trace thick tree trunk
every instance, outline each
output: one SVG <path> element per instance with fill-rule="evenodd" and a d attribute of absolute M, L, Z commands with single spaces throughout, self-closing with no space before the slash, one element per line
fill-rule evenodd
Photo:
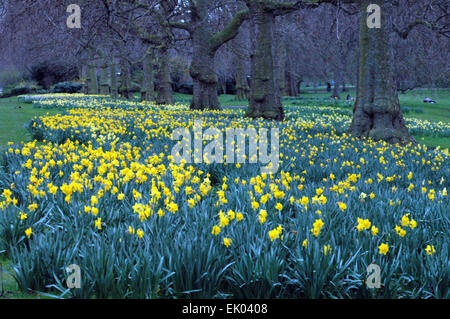
<path fill-rule="evenodd" d="M 349 132 L 356 137 L 369 137 L 375 140 L 383 140 L 392 143 L 407 143 L 416 141 L 410 136 L 401 111 L 393 74 L 393 57 L 391 52 L 390 37 L 391 26 L 389 15 L 390 9 L 384 6 L 384 0 L 362 0 L 360 14 L 361 23 L 360 28 L 360 45 L 358 87 L 357 97 L 353 112 L 353 119 Z M 366 8 L 371 3 L 377 3 L 382 9 L 382 23 L 381 28 L 368 28 L 366 21 L 367 17 Z"/>
<path fill-rule="evenodd" d="M 202 110 L 207 109 L 220 109 L 220 106 L 217 93 L 217 84 L 213 83 L 209 83 L 197 81 L 194 81 L 194 86 L 193 88 L 194 92 L 193 99 L 191 105 L 191 109 L 198 109 Z"/>
<path fill-rule="evenodd" d="M 287 42 L 286 47 L 286 51 L 285 72 L 285 78 L 286 94 L 289 96 L 296 96 L 299 94 L 297 81 L 292 65 L 292 63 L 289 44 Z"/>
<path fill-rule="evenodd" d="M 96 68 L 92 61 L 89 62 L 87 73 L 88 73 L 87 81 L 88 93 L 89 94 L 98 94 L 98 88 L 96 72 Z"/>
<path fill-rule="evenodd" d="M 171 83 L 170 68 L 170 57 L 169 50 L 167 46 L 163 46 L 159 51 L 159 59 L 158 82 L 156 103 L 160 105 L 164 104 L 168 105 L 172 105 L 174 103 L 173 99 L 173 95 Z"/>
<path fill-rule="evenodd" d="M 89 69 L 87 65 L 83 63 L 83 64 L 81 67 L 81 76 L 80 80 L 81 80 L 83 86 L 82 91 L 84 94 L 88 94 L 89 93 L 90 79 L 88 69 Z"/>
<path fill-rule="evenodd" d="M 79 63 L 77 66 L 78 74 L 78 78 L 80 82 L 82 82 L 84 78 L 84 65 L 83 63 Z"/>
<path fill-rule="evenodd" d="M 109 77 L 108 72 L 108 67 L 106 59 L 105 60 L 101 66 L 100 88 L 100 94 L 105 95 L 109 95 L 110 91 Z"/>
<path fill-rule="evenodd" d="M 193 58 L 190 67 L 190 74 L 193 80 L 193 98 L 191 104 L 191 109 L 220 109 L 220 105 L 217 92 L 218 80 L 214 70 L 214 61 L 216 50 L 211 48 L 211 42 L 212 32 L 209 24 L 204 21 L 208 19 L 208 0 L 198 0 L 194 11 L 191 16 L 191 21 L 198 26 L 192 30 L 193 48 Z"/>
<path fill-rule="evenodd" d="M 274 58 L 274 35 L 275 17 L 274 13 L 264 9 L 264 2 L 256 1 L 251 1 L 246 4 L 249 7 L 252 31 L 254 37 L 252 43 L 251 70 L 252 82 L 249 100 L 249 106 L 246 112 L 245 116 L 254 118 L 259 117 L 274 120 L 284 120 L 284 113 L 274 71 L 274 67 L 275 63 Z"/>
<path fill-rule="evenodd" d="M 154 88 L 153 65 L 153 55 L 151 50 L 147 52 L 143 62 L 143 81 L 141 87 L 141 101 L 153 101 L 155 100 L 154 93 Z"/>
<path fill-rule="evenodd" d="M 115 61 L 113 60 L 110 65 L 110 73 L 111 91 L 111 97 L 116 99 L 118 96 L 117 80 L 116 67 Z"/>
<path fill-rule="evenodd" d="M 88 62 L 87 71 L 88 94 L 98 94 L 98 85 L 96 71 L 96 67 L 94 57 L 92 53 L 91 52 L 90 57 L 90 58 Z"/>
<path fill-rule="evenodd" d="M 220 81 L 223 94 L 225 94 L 226 96 L 227 92 L 227 79 L 224 78 Z"/>
<path fill-rule="evenodd" d="M 217 92 L 217 88 L 218 82 L 217 77 L 214 71 L 214 55 L 204 51 L 203 45 L 194 43 L 194 56 L 190 68 L 190 74 L 193 80 L 193 98 L 191 104 L 191 109 L 220 109 L 220 105 Z"/>
<path fill-rule="evenodd" d="M 210 0 L 197 0 L 191 2 L 190 23 L 193 27 L 188 29 L 193 40 L 193 55 L 190 70 L 190 74 L 193 79 L 193 98 L 191 104 L 191 109 L 220 109 L 219 101 L 217 91 L 218 80 L 214 70 L 214 58 L 217 51 L 224 43 L 233 39 L 237 34 L 240 26 L 247 17 L 247 10 L 242 10 L 236 13 L 231 21 L 219 32 L 213 33 L 210 21 L 209 7 L 211 2 Z"/>
<path fill-rule="evenodd" d="M 244 61 L 239 57 L 237 57 L 236 60 L 236 92 L 236 100 L 244 100 L 248 98 L 249 94 L 250 88 L 248 84 L 247 77 L 245 71 Z"/>
<path fill-rule="evenodd" d="M 286 76 L 286 52 L 287 54 L 285 39 L 285 33 L 281 30 L 277 30 L 276 35 L 276 54 L 275 61 L 276 66 L 275 70 L 277 85 L 278 83 L 279 92 L 280 96 L 286 95 L 286 84 L 285 80 Z"/>
<path fill-rule="evenodd" d="M 342 81 L 341 78 L 341 74 L 339 70 L 337 71 L 336 71 L 334 75 L 334 79 L 333 92 L 331 97 L 334 98 L 340 99 L 340 89 Z"/>
<path fill-rule="evenodd" d="M 235 53 L 234 64 L 236 68 L 235 71 L 236 91 L 236 95 L 235 100 L 244 100 L 248 98 L 250 89 L 247 78 L 245 63 L 246 60 L 245 47 L 246 44 L 241 35 L 239 35 L 233 42 L 233 48 Z"/>
<path fill-rule="evenodd" d="M 286 92 L 287 96 L 293 96 L 291 97 L 297 96 L 299 95 L 299 91 L 298 89 L 300 81 L 295 80 L 294 76 L 293 76 L 292 72 L 288 71 L 286 73 Z"/>
<path fill-rule="evenodd" d="M 90 50 L 89 57 L 87 73 L 88 73 L 89 79 L 88 93 L 91 94 L 98 94 L 98 88 L 97 73 L 95 59 L 95 55 L 93 51 L 94 50 Z"/>
<path fill-rule="evenodd" d="M 295 92 L 296 92 L 295 96 L 299 96 L 301 93 L 301 85 L 303 81 L 304 80 L 300 79 L 296 81 L 295 84 Z"/>
<path fill-rule="evenodd" d="M 119 90 L 122 97 L 126 99 L 129 99 L 129 83 L 130 79 L 129 72 L 129 66 L 127 61 L 123 60 L 121 62 L 121 85 L 120 90 Z"/>

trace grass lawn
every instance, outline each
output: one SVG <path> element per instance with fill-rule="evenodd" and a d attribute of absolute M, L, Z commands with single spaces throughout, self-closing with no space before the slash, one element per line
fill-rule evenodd
<path fill-rule="evenodd" d="M 30 136 L 27 130 L 24 126 L 26 124 L 36 115 L 54 114 L 61 112 L 55 109 L 45 109 L 33 108 L 31 104 L 25 104 L 18 101 L 17 97 L 11 97 L 13 98 L 0 99 L 0 147 L 7 145 L 8 142 L 20 143 L 22 141 L 26 142 L 30 140 Z M 20 106 L 22 108 L 14 108 Z"/>

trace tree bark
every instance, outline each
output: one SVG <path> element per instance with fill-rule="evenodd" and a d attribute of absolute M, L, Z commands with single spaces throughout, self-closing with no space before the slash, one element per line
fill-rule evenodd
<path fill-rule="evenodd" d="M 289 43 L 286 43 L 286 51 L 285 72 L 286 94 L 289 96 L 298 96 L 299 94 L 299 81 L 301 84 L 301 82 L 295 74 L 292 63 L 291 50 Z"/>
<path fill-rule="evenodd" d="M 250 88 L 248 84 L 247 77 L 245 72 L 245 68 L 243 59 L 239 57 L 236 57 L 236 89 L 236 100 L 244 100 L 248 98 L 249 94 Z"/>
<path fill-rule="evenodd" d="M 159 59 L 158 82 L 156 103 L 160 105 L 164 104 L 167 105 L 171 105 L 174 103 L 173 99 L 173 95 L 171 83 L 170 68 L 170 57 L 169 50 L 167 46 L 162 46 L 159 51 Z"/>
<path fill-rule="evenodd" d="M 107 63 L 106 58 L 105 59 L 102 63 L 101 68 L 100 87 L 100 94 L 105 95 L 109 95 L 110 91 L 109 77 L 108 72 L 108 67 Z"/>
<path fill-rule="evenodd" d="M 244 40 L 243 35 L 239 35 L 234 39 L 233 44 L 234 57 L 235 73 L 236 89 L 236 93 L 235 100 L 244 100 L 248 98 L 250 89 L 247 78 L 246 69 L 246 60 L 247 56 L 245 52 L 246 50 L 246 43 Z"/>
<path fill-rule="evenodd" d="M 334 98 L 340 99 L 340 89 L 342 81 L 342 78 L 340 70 L 336 70 L 334 74 L 334 79 L 333 92 L 331 97 Z"/>
<path fill-rule="evenodd" d="M 122 60 L 121 63 L 121 83 L 120 92 L 122 97 L 126 99 L 129 99 L 129 83 L 130 79 L 129 72 L 129 66 L 127 61 L 126 60 Z"/>
<path fill-rule="evenodd" d="M 116 99 L 118 96 L 117 82 L 116 65 L 114 59 L 113 60 L 110 65 L 110 77 L 111 87 L 111 91 L 110 93 L 112 98 Z"/>
<path fill-rule="evenodd" d="M 88 62 L 88 70 L 87 68 L 88 79 L 87 84 L 88 82 L 88 93 L 91 94 L 98 94 L 98 85 L 96 71 L 96 67 L 93 53 L 90 53 L 90 58 Z"/>
<path fill-rule="evenodd" d="M 81 67 L 81 79 L 80 79 L 83 85 L 82 92 L 85 94 L 89 94 L 90 79 L 88 69 L 89 69 L 88 65 L 84 64 Z"/>
<path fill-rule="evenodd" d="M 276 84 L 274 69 L 275 64 L 274 55 L 275 50 L 274 43 L 275 14 L 271 10 L 266 10 L 265 3 L 260 1 L 246 1 L 249 8 L 253 37 L 252 45 L 251 68 L 252 85 L 249 100 L 249 106 L 246 112 L 245 116 L 254 118 L 261 117 L 267 119 L 280 121 L 284 119 L 284 111 L 282 105 L 278 87 Z"/>
<path fill-rule="evenodd" d="M 190 74 L 193 80 L 193 98 L 191 104 L 191 109 L 220 109 L 220 105 L 217 92 L 218 81 L 214 69 L 214 59 L 215 51 L 213 55 L 205 51 L 205 45 L 200 42 L 194 42 L 194 53 L 192 62 L 190 68 Z"/>
<path fill-rule="evenodd" d="M 285 39 L 285 35 L 283 31 L 279 29 L 276 33 L 276 55 L 275 59 L 276 63 L 276 70 L 275 70 L 277 77 L 276 77 L 279 89 L 279 93 L 281 97 L 286 94 L 286 81 L 285 83 L 286 75 L 286 52 L 287 54 Z"/>
<path fill-rule="evenodd" d="M 393 59 L 390 42 L 391 25 L 389 15 L 390 9 L 385 7 L 383 0 L 362 0 L 360 10 L 360 43 L 359 66 L 357 97 L 353 112 L 353 119 L 349 130 L 352 135 L 358 137 L 369 137 L 375 140 L 382 140 L 392 143 L 415 143 L 407 128 L 401 111 L 393 74 Z M 382 23 L 381 28 L 368 28 L 366 21 L 367 17 L 366 8 L 371 3 L 378 4 L 382 9 Z"/>
<path fill-rule="evenodd" d="M 212 30 L 210 25 L 206 22 L 208 15 L 208 0 L 198 0 L 193 8 L 191 15 L 191 22 L 197 25 L 191 32 L 193 44 L 193 58 L 189 69 L 193 82 L 193 96 L 191 104 L 191 109 L 220 109 L 220 106 L 217 92 L 218 80 L 214 70 L 214 59 L 216 50 L 212 50 L 211 45 Z"/>
<path fill-rule="evenodd" d="M 208 21 L 209 17 L 208 7 L 210 0 L 199 0 L 195 1 L 191 1 L 191 15 L 190 24 L 196 26 L 188 29 L 193 41 L 193 56 L 190 68 L 190 74 L 193 79 L 193 98 L 191 104 L 191 109 L 221 109 L 217 92 L 218 79 L 214 70 L 214 60 L 217 50 L 225 43 L 233 39 L 237 34 L 240 26 L 247 18 L 247 11 L 243 10 L 236 13 L 231 21 L 219 32 L 213 33 L 211 25 Z"/>
<path fill-rule="evenodd" d="M 301 85 L 303 81 L 301 77 L 299 78 L 301 79 L 296 80 L 295 83 L 295 89 L 296 95 L 294 96 L 299 96 L 301 93 Z"/>
<path fill-rule="evenodd" d="M 153 101 L 155 100 L 154 93 L 154 88 L 153 65 L 153 53 L 151 49 L 146 53 L 143 63 L 143 82 L 141 86 L 141 101 Z"/>

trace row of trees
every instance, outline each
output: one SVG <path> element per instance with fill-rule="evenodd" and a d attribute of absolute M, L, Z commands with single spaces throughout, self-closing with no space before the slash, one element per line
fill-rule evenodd
<path fill-rule="evenodd" d="M 356 83 L 357 94 L 351 131 L 355 136 L 369 136 L 394 142 L 407 142 L 412 141 L 405 126 L 396 92 L 447 79 L 448 18 L 449 6 L 447 0 L 314 0 L 292 1 L 258 0 L 86 0 L 77 2 L 81 8 L 81 29 L 68 29 L 66 22 L 68 1 L 47 0 L 19 1 L 0 0 L 0 27 L 3 62 L 29 67 L 29 62 L 48 58 L 76 64 L 89 92 L 107 94 L 117 97 L 119 92 L 128 99 L 133 74 L 131 70 L 140 69 L 143 75 L 140 84 L 142 100 L 154 100 L 160 104 L 173 104 L 171 66 L 176 57 L 187 63 L 189 76 L 193 83 L 192 109 L 220 109 L 217 89 L 219 80 L 232 73 L 239 98 L 248 98 L 249 106 L 245 116 L 280 120 L 284 118 L 281 95 L 299 95 L 299 84 L 303 81 L 334 81 L 333 96 L 338 97 L 345 83 Z M 374 4 L 381 8 L 381 28 L 369 28 L 367 24 L 368 6 Z"/>

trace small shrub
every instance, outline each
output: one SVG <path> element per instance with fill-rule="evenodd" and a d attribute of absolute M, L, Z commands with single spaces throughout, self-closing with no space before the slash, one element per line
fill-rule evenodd
<path fill-rule="evenodd" d="M 84 86 L 80 83 L 72 82 L 61 82 L 54 85 L 51 90 L 52 93 L 78 93 L 82 91 L 83 87 Z"/>

